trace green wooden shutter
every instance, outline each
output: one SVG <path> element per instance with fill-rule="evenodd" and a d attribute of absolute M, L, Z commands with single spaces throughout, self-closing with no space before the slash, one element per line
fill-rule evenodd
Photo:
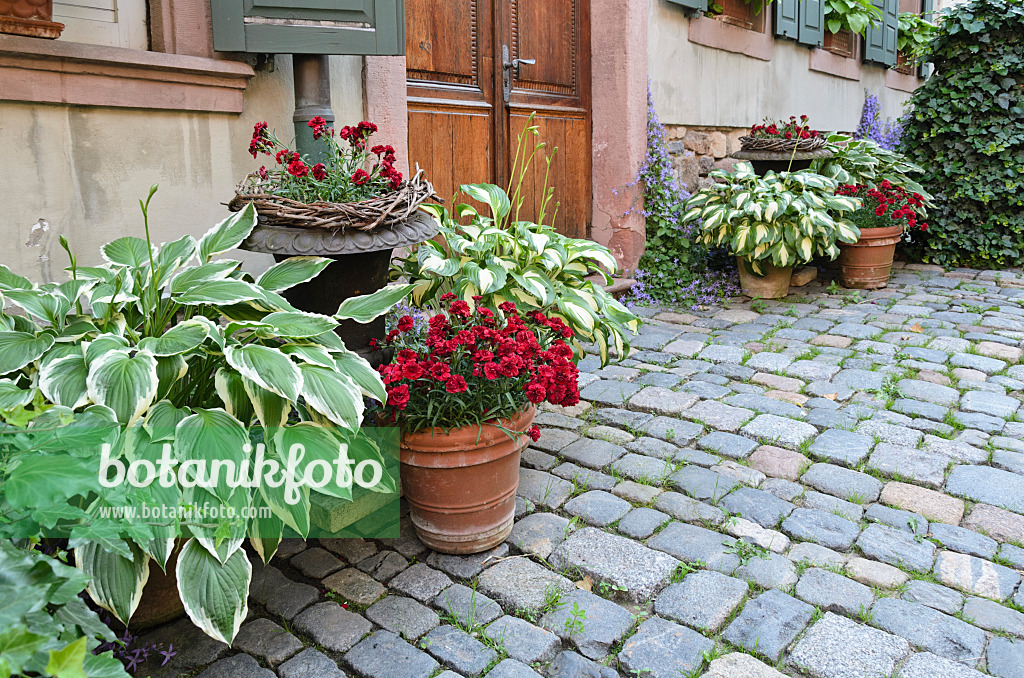
<path fill-rule="evenodd" d="M 668 0 L 668 2 L 699 11 L 706 11 L 708 8 L 708 0 Z"/>
<path fill-rule="evenodd" d="M 358 55 L 403 55 L 405 47 L 404 22 L 404 0 L 211 0 L 215 50 L 257 53 L 347 54 Z"/>
<path fill-rule="evenodd" d="M 928 21 L 933 21 L 934 13 L 934 0 L 923 0 L 922 11 L 923 18 Z M 920 69 L 919 76 L 926 78 L 930 76 L 934 68 L 931 63 L 922 63 Z"/>
<path fill-rule="evenodd" d="M 795 39 L 799 39 L 800 32 L 799 13 L 799 7 L 800 3 L 796 0 L 775 0 L 775 8 L 774 20 L 775 28 L 775 35 Z"/>
<path fill-rule="evenodd" d="M 824 0 L 799 0 L 799 33 L 798 42 L 816 47 L 823 46 L 825 30 Z"/>
<path fill-rule="evenodd" d="M 864 62 L 884 63 L 885 59 L 884 44 L 884 25 L 880 19 L 878 23 L 873 22 L 867 27 L 864 37 Z M 884 9 L 884 0 L 872 0 L 872 4 L 880 9 Z"/>

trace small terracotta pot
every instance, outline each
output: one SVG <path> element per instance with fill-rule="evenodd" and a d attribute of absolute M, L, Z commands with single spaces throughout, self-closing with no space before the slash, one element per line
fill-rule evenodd
<path fill-rule="evenodd" d="M 840 243 L 839 267 L 841 284 L 845 287 L 859 289 L 877 289 L 886 287 L 890 275 L 896 244 L 901 242 L 903 231 L 901 226 L 884 228 L 861 228 L 861 236 L 857 243 L 850 244 Z"/>
<path fill-rule="evenodd" d="M 167 623 L 184 616 L 185 611 L 179 595 L 176 576 L 176 563 L 183 541 L 179 539 L 167 562 L 165 570 L 161 570 L 157 563 L 151 560 L 149 564 L 150 570 L 140 603 L 132 617 L 129 626 L 134 631 L 143 630 Z"/>
<path fill-rule="evenodd" d="M 402 489 L 409 503 L 412 522 L 421 541 L 435 551 L 450 554 L 469 554 L 485 551 L 501 543 L 512 530 L 521 451 L 530 441 L 524 433 L 532 424 L 535 409 L 531 406 L 514 419 L 499 422 L 502 427 L 518 433 L 510 434 L 494 425 L 468 426 L 445 433 L 442 429 L 423 430 L 403 436 L 400 453 Z"/>
<path fill-rule="evenodd" d="M 787 296 L 793 271 L 792 267 L 779 268 L 769 262 L 761 262 L 766 272 L 763 277 L 755 275 L 749 268 L 749 263 L 744 259 L 737 257 L 737 263 L 739 271 L 741 287 L 744 294 L 752 298 L 777 299 Z"/>
<path fill-rule="evenodd" d="M 0 33 L 23 35 L 31 37 L 54 39 L 58 37 L 64 28 L 63 24 L 52 21 L 52 0 L 0 0 Z"/>

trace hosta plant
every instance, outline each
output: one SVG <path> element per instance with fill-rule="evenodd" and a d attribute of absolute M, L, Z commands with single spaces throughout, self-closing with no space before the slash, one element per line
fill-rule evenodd
<path fill-rule="evenodd" d="M 834 259 L 840 254 L 836 242 L 852 243 L 859 239 L 859 231 L 845 216 L 861 206 L 857 198 L 834 195 L 839 184 L 834 180 L 808 171 L 769 173 L 763 177 L 756 175 L 749 163 L 741 163 L 733 174 L 717 169 L 708 176 L 716 182 L 688 199 L 684 222 L 700 220 L 700 238 L 705 244 L 728 247 L 732 253 L 745 261 L 753 273 L 760 276 L 766 273 L 765 262 L 783 268 L 809 262 L 816 255 Z"/>
<path fill-rule="evenodd" d="M 618 264 L 607 248 L 592 241 L 565 237 L 543 222 L 554 189 L 544 185 L 537 223 L 518 220 L 523 180 L 534 154 L 545 145 L 539 144 L 520 160 L 522 134 L 513 169 L 509 191 L 490 184 L 461 185 L 463 195 L 486 204 L 490 214 L 482 214 L 470 204 L 455 204 L 451 213 L 441 205 L 428 204 L 421 207 L 436 219 L 443 242 L 427 241 L 392 267 L 392 279 L 406 279 L 415 285 L 411 298 L 416 307 L 436 306 L 440 295 L 452 293 L 472 306 L 481 305 L 495 312 L 503 302 L 512 301 L 525 311 L 538 310 L 563 320 L 573 331 L 576 354 L 582 358 L 584 349 L 581 342 L 596 343 L 603 364 L 607 364 L 612 348 L 620 358 L 629 353 L 628 335 L 639 329 L 639 320 L 618 301 L 586 277 L 595 275 L 607 285 Z M 537 134 L 536 126 L 528 126 L 523 134 Z M 549 168 L 553 153 L 546 158 Z"/>
<path fill-rule="evenodd" d="M 38 285 L 0 266 L 0 291 L 8 304 L 20 307 L 25 314 L 0 314 L 0 419 L 0 538 L 24 539 L 42 535 L 68 538 L 76 566 L 88 576 L 90 597 L 127 625 L 134 612 L 152 567 L 164 568 L 178 537 L 177 579 L 180 597 L 191 620 L 210 636 L 230 643 L 245 616 L 251 566 L 240 546 L 247 535 L 265 561 L 274 554 L 284 526 L 303 536 L 309 532 L 310 491 L 350 500 L 352 486 L 296 487 L 306 470 L 334 461 L 343 447 L 351 460 L 379 462 L 385 470 L 374 490 L 393 493 L 396 485 L 373 442 L 359 434 L 365 399 L 386 400 L 385 387 L 376 372 L 359 356 L 347 350 L 334 331 L 342 319 L 369 322 L 405 297 L 412 286 L 400 285 L 344 301 L 334 316 L 298 312 L 279 293 L 315 277 L 329 262 L 317 257 L 298 257 L 279 262 L 257 278 L 241 271 L 239 261 L 216 257 L 238 246 L 257 224 L 250 206 L 212 228 L 197 241 L 190 235 L 155 247 L 148 237 L 148 199 L 142 205 L 147 238 L 122 237 L 103 246 L 103 266 L 80 267 L 72 255 L 69 281 Z M 253 482 L 247 486 L 228 480 L 260 475 L 260 459 L 279 465 L 282 483 Z M 132 511 L 155 505 L 172 514 L 147 519 Z M 289 467 L 286 453 L 301 444 L 305 455 Z M 178 465 L 164 483 L 163 454 Z"/>
<path fill-rule="evenodd" d="M 846 135 L 834 134 L 828 137 L 829 144 L 826 148 L 832 153 L 831 157 L 815 160 L 811 169 L 820 174 L 835 180 L 840 184 L 863 185 L 874 189 L 884 181 L 888 181 L 890 185 L 922 196 L 923 206 L 931 206 L 933 197 L 915 179 L 923 174 L 923 169 L 909 160 L 901 153 L 884 148 L 874 141 L 867 139 L 854 139 Z"/>

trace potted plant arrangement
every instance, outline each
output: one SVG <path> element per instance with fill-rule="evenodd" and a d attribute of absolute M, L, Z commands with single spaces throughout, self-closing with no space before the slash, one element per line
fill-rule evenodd
<path fill-rule="evenodd" d="M 248 250 L 273 254 L 279 262 L 289 256 L 325 256 L 339 263 L 329 265 L 314 284 L 299 284 L 284 296 L 301 310 L 328 314 L 348 297 L 375 292 L 386 284 L 392 249 L 421 242 L 437 233 L 433 221 L 416 208 L 435 194 L 421 169 L 407 181 L 395 167 L 396 154 L 392 145 L 371 145 L 370 137 L 377 132 L 377 126 L 368 120 L 336 130 L 318 115 L 308 122 L 315 145 L 319 144 L 317 158 L 301 154 L 281 142 L 263 121 L 255 125 L 248 152 L 255 158 L 262 154 L 275 159 L 273 169 L 262 166 L 242 181 L 228 207 L 236 211 L 251 203 L 259 216 L 259 223 L 242 247 Z M 370 323 L 342 322 L 339 332 L 349 347 L 379 364 L 383 357 L 369 348 L 369 339 L 384 337 L 383 318 Z"/>
<path fill-rule="evenodd" d="M 299 312 L 280 293 L 316 277 L 330 261 L 316 257 L 286 259 L 256 278 L 242 271 L 239 261 L 218 257 L 242 243 L 256 226 L 256 211 L 249 205 L 196 239 L 190 236 L 156 246 L 149 239 L 148 210 L 155 186 L 142 204 L 146 238 L 123 237 L 102 246 L 103 266 L 81 267 L 62 238 L 71 260 L 69 281 L 38 285 L 0 265 L 0 292 L 25 315 L 0 313 L 0 416 L 4 426 L 0 446 L 0 537 L 26 552 L 42 537 L 64 538 L 80 577 L 73 594 L 84 587 L 92 599 L 126 625 L 132 620 L 152 572 L 174 570 L 173 582 L 185 612 L 207 635 L 230 644 L 245 617 L 252 566 L 241 545 L 246 537 L 265 562 L 275 553 L 285 525 L 302 536 L 310 530 L 310 499 L 319 493 L 350 501 L 353 489 L 333 483 L 289 493 L 288 483 L 238 485 L 237 477 L 264 461 L 281 470 L 293 445 L 302 444 L 306 455 L 291 468 L 291 479 L 338 456 L 339 446 L 347 446 L 349 458 L 378 463 L 384 470 L 374 491 L 396 493 L 396 484 L 378 447 L 364 443 L 360 433 L 365 397 L 383 402 L 388 395 L 377 371 L 343 344 L 334 331 L 342 319 L 368 322 L 388 311 L 411 291 L 411 285 L 390 286 L 372 295 L 347 299 L 330 316 Z M 23 666 L 35 672 L 47 662 L 44 650 L 57 646 L 40 642 Z M 172 449 L 172 479 L 165 484 L 163 455 Z M 138 513 L 140 507 L 162 507 L 159 517 Z M 224 470 L 211 476 L 197 470 L 212 464 Z M 17 555 L 0 553 L 0 568 L 8 573 L 6 562 Z M 81 642 L 93 649 L 105 633 Z M 0 576 L 0 597 L 10 578 Z M 71 619 L 89 620 L 70 611 Z"/>
<path fill-rule="evenodd" d="M 887 285 L 893 261 L 896 244 L 902 240 L 904 233 L 916 229 L 927 232 L 928 224 L 919 220 L 924 208 L 924 199 L 920 193 L 911 193 L 900 187 L 894 186 L 887 180 L 883 180 L 876 189 L 862 185 L 841 185 L 837 190 L 837 195 L 861 198 L 862 206 L 851 214 L 850 220 L 857 225 L 861 236 L 857 241 L 850 243 L 841 243 L 839 261 L 840 281 L 844 287 L 862 289 L 879 289 Z"/>
<path fill-rule="evenodd" d="M 540 435 L 538 427 L 532 424 L 535 405 L 543 401 L 567 407 L 578 403 L 577 368 L 567 341 L 574 333 L 559 319 L 534 311 L 521 316 L 513 302 L 503 302 L 496 313 L 479 305 L 474 311 L 466 302 L 447 292 L 440 299 L 447 307 L 429 318 L 429 330 L 418 329 L 411 316 L 403 316 L 387 340 L 396 350 L 394 361 L 379 368 L 388 392 L 383 421 L 399 425 L 403 433 L 400 458 L 402 486 L 418 536 L 425 545 L 442 553 L 464 554 L 484 551 L 502 542 L 512 529 L 521 450 Z"/>
<path fill-rule="evenodd" d="M 808 171 L 773 173 L 759 177 L 747 163 L 741 163 L 733 174 L 717 169 L 708 176 L 716 181 L 687 200 L 683 223 L 699 220 L 699 240 L 706 245 L 729 248 L 737 258 L 743 292 L 750 297 L 779 298 L 787 295 L 793 266 L 809 262 L 816 255 L 834 259 L 839 255 L 838 242 L 855 243 L 859 235 L 857 226 L 843 216 L 859 208 L 860 201 L 854 197 L 835 195 L 839 184 L 834 180 Z"/>
<path fill-rule="evenodd" d="M 733 154 L 735 158 L 749 161 L 757 173 L 763 175 L 770 172 L 796 171 L 809 168 L 814 159 L 827 156 L 826 139 L 817 131 L 809 127 L 808 116 L 803 115 L 798 119 L 792 115 L 788 121 L 777 121 L 765 119 L 762 124 L 754 125 L 746 136 L 740 137 L 741 150 Z"/>
<path fill-rule="evenodd" d="M 435 219 L 441 239 L 426 241 L 392 266 L 392 280 L 406 280 L 416 286 L 410 298 L 414 306 L 432 309 L 442 295 L 453 293 L 472 307 L 483 306 L 497 313 L 502 302 L 513 301 L 525 312 L 538 311 L 563 320 L 574 333 L 570 339 L 579 359 L 585 356 L 584 342 L 595 346 L 604 366 L 614 352 L 620 359 L 629 353 L 629 336 L 639 329 L 639 319 L 591 279 L 595 275 L 609 285 L 618 263 L 607 248 L 593 241 L 566 237 L 544 223 L 555 189 L 544 184 L 536 222 L 521 220 L 522 186 L 534 157 L 546 144 L 538 141 L 530 151 L 523 142 L 530 136 L 539 136 L 538 127 L 528 124 L 519 137 L 508 189 L 489 184 L 461 185 L 461 193 L 488 206 L 489 215 L 468 204 L 454 204 L 451 211 L 440 205 L 426 204 L 421 208 Z M 557 148 L 546 155 L 547 178 Z"/>

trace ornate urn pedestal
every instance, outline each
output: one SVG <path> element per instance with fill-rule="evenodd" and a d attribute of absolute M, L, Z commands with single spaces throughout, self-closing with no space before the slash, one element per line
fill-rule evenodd
<path fill-rule="evenodd" d="M 336 313 L 341 302 L 350 297 L 373 293 L 387 284 L 389 265 L 394 249 L 422 242 L 437 234 L 437 223 L 424 212 L 415 212 L 409 219 L 390 226 L 383 226 L 371 231 L 347 230 L 332 231 L 269 225 L 259 223 L 241 247 L 246 250 L 274 255 L 277 262 L 292 256 L 321 256 L 335 260 L 312 281 L 298 285 L 284 292 L 285 298 L 299 310 L 329 315 Z M 343 321 L 336 331 L 348 348 L 366 358 L 375 368 L 384 361 L 383 351 L 370 348 L 370 339 L 384 339 L 384 317 L 364 325 L 351 320 Z"/>
<path fill-rule="evenodd" d="M 750 162 L 756 174 L 764 177 L 769 171 L 777 173 L 809 169 L 814 160 L 831 157 L 832 154 L 830 150 L 822 148 L 817 150 L 803 151 L 798 150 L 795 154 L 791 151 L 747 150 L 741 150 L 732 154 L 733 158 Z"/>

